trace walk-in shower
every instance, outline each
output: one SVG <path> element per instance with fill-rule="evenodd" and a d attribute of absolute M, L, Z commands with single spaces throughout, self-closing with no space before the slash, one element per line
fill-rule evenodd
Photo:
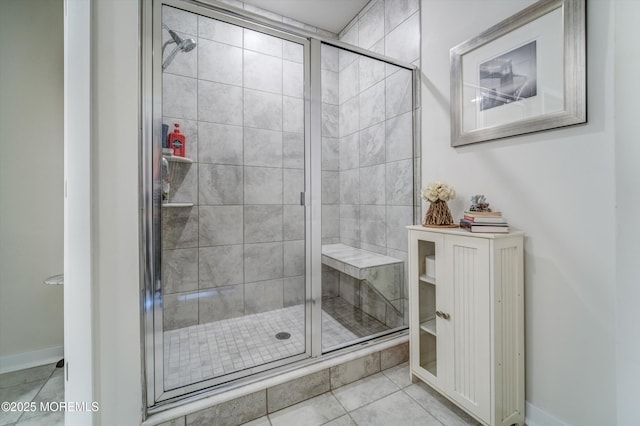
<path fill-rule="evenodd" d="M 167 0 L 153 3 L 150 22 L 154 55 L 148 71 L 153 77 L 145 87 L 152 96 L 147 113 L 150 122 L 143 152 L 146 188 L 150 196 L 145 199 L 147 370 L 149 408 L 249 376 L 263 374 L 405 328 L 408 322 L 406 276 L 407 244 L 404 226 L 413 224 L 417 206 L 414 185 L 418 153 L 414 148 L 414 69 L 334 40 L 322 40 L 299 30 L 193 2 Z M 184 134 L 184 157 L 163 149 L 163 124 Z M 161 171 L 163 155 L 169 169 L 170 191 L 163 201 Z M 171 44 L 177 45 L 167 57 L 163 51 Z"/>

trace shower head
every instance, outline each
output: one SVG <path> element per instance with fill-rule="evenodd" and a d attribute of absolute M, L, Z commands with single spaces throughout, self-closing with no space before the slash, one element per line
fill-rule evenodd
<path fill-rule="evenodd" d="M 180 51 L 185 52 L 189 52 L 193 50 L 196 46 L 195 40 L 191 38 L 187 38 L 183 39 L 179 35 L 163 23 L 163 26 L 168 32 L 171 37 L 171 39 L 164 43 L 162 50 L 162 54 L 169 43 L 176 43 L 176 46 L 169 55 L 163 62 L 162 69 L 166 69 Z"/>
<path fill-rule="evenodd" d="M 188 52 L 192 50 L 196 47 L 196 41 L 190 38 L 183 39 L 176 33 L 172 30 L 168 29 L 168 31 L 172 39 L 180 49 L 184 52 Z"/>
<path fill-rule="evenodd" d="M 174 31 L 165 26 L 165 28 L 167 28 L 169 34 L 172 38 L 174 43 L 175 42 L 178 46 L 182 41 L 181 37 L 177 35 Z"/>
<path fill-rule="evenodd" d="M 184 40 L 179 44 L 179 48 L 184 52 L 189 52 L 195 48 L 196 47 L 196 43 L 194 39 L 190 38 Z"/>

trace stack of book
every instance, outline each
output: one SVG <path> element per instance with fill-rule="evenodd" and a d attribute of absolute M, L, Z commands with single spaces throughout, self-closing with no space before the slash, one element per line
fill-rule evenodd
<path fill-rule="evenodd" d="M 460 220 L 460 227 L 471 232 L 480 233 L 509 233 L 509 227 L 505 218 L 503 217 L 501 212 L 487 212 L 465 211 L 464 214 L 464 218 Z"/>

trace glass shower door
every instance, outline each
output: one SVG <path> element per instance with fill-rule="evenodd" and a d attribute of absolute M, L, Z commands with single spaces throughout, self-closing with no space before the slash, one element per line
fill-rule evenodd
<path fill-rule="evenodd" d="M 305 148 L 307 121 L 304 99 L 308 68 L 305 64 L 307 41 L 178 2 L 168 1 L 155 16 L 161 17 L 162 48 L 162 105 L 161 120 L 168 128 L 155 147 L 160 165 L 164 198 L 161 207 L 161 266 L 162 308 L 155 320 L 161 342 L 162 387 L 166 397 L 228 381 L 310 356 L 309 317 L 305 302 L 307 298 L 307 214 L 301 194 L 305 192 Z"/>
<path fill-rule="evenodd" d="M 321 48 L 322 136 L 321 184 L 322 188 L 322 351 L 326 352 L 408 327 L 407 236 L 405 226 L 414 223 L 415 198 L 414 175 L 418 155 L 414 149 L 413 124 L 413 75 L 412 70 L 342 48 L 323 43 Z"/>

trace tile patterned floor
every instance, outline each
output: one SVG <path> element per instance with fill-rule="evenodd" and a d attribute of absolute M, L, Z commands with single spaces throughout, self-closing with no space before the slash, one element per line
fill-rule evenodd
<path fill-rule="evenodd" d="M 273 413 L 245 424 L 251 426 L 318 426 L 322 425 L 335 426 L 478 426 L 481 425 L 423 383 L 411 383 L 408 366 L 406 363 L 373 375 Z M 0 375 L 0 401 L 48 402 L 64 400 L 63 369 L 56 369 L 54 364 L 43 366 Z M 0 412 L 0 426 L 64 426 L 64 412 L 8 413 Z"/>
<path fill-rule="evenodd" d="M 171 330 L 164 333 L 165 373 L 165 387 L 170 389 L 250 368 L 279 359 L 303 353 L 305 349 L 305 328 L 304 305 L 290 307 L 226 320 Z M 323 330 L 323 348 L 329 348 L 344 344 L 358 338 L 389 329 L 386 326 L 338 297 L 323 300 L 322 326 Z M 275 337 L 278 332 L 287 332 L 292 335 L 288 340 L 279 340 Z"/>
<path fill-rule="evenodd" d="M 165 373 L 165 386 L 169 389 L 253 367 L 261 364 L 301 353 L 305 350 L 304 330 L 305 326 L 304 309 L 302 305 L 282 309 L 168 331 L 164 333 Z M 280 332 L 287 332 L 292 335 L 288 340 L 279 340 L 274 336 Z"/>
<path fill-rule="evenodd" d="M 304 352 L 304 306 L 299 306 L 171 331 L 165 333 L 165 367 L 170 373 L 167 381 L 176 386 L 247 368 L 277 359 Z M 408 372 L 392 369 L 355 383 L 272 414 L 251 424 L 257 425 L 302 424 L 316 424 L 351 425 L 358 415 L 365 416 L 367 410 L 347 416 L 346 411 L 356 411 L 360 405 L 372 398 L 381 397 L 392 390 L 397 391 L 408 379 Z M 0 401 L 41 402 L 64 401 L 64 369 L 49 364 L 41 366 L 0 375 Z M 386 326 L 339 298 L 323 299 L 322 327 L 324 348 L 345 344 L 357 338 L 387 330 Z M 64 412 L 0 412 L 0 426 L 22 426 L 35 425 L 60 426 L 64 424 Z M 277 340 L 274 335 L 282 330 L 292 334 L 289 340 Z M 362 381 L 361 388 L 353 388 Z M 388 384 L 396 383 L 397 389 Z M 367 386 L 375 388 L 368 391 Z"/>
<path fill-rule="evenodd" d="M 64 368 L 55 368 L 55 363 L 36 367 L 3 374 L 0 374 L 0 402 L 36 402 L 36 407 L 40 408 L 40 403 L 64 401 Z M 58 426 L 64 425 L 64 412 L 60 411 L 52 412 L 43 412 L 39 411 L 29 412 L 8 412 L 0 411 L 0 426 L 25 426 L 29 425 Z"/>
<path fill-rule="evenodd" d="M 479 426 L 479 423 L 423 383 L 411 384 L 409 366 L 405 363 L 297 404 L 245 424 L 251 426 L 317 426 L 321 425 L 332 426 L 386 426 L 390 425 L 407 426 Z"/>
<path fill-rule="evenodd" d="M 323 298 L 322 302 L 323 316 L 323 349 L 345 344 L 355 339 L 385 331 L 391 328 L 346 301 L 340 297 L 334 297 L 332 298 Z M 333 321 L 340 326 L 335 329 L 330 326 Z"/>

